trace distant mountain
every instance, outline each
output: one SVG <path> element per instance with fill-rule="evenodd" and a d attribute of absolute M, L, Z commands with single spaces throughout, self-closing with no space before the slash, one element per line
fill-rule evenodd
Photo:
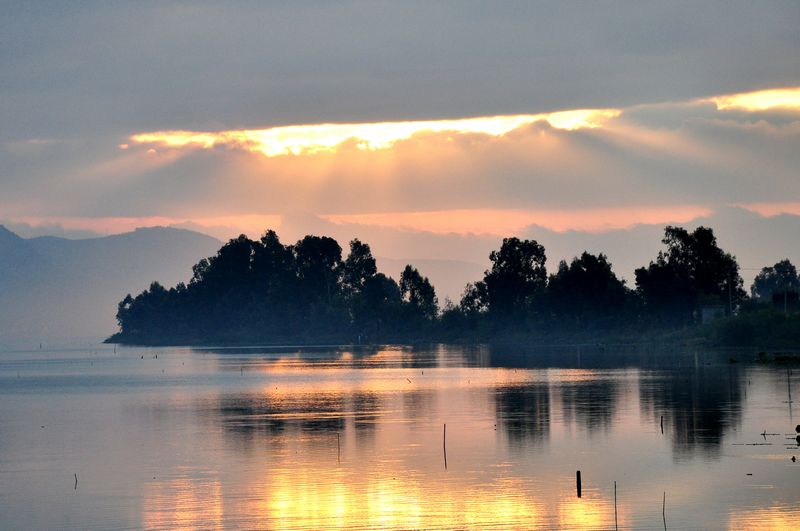
<path fill-rule="evenodd" d="M 128 293 L 138 293 L 155 280 L 167 285 L 190 280 L 192 266 L 200 259 L 214 254 L 221 245 L 220 241 L 202 234 L 182 229 L 155 227 L 112 236 L 75 240 L 53 237 L 21 238 L 0 224 L 0 344 L 38 343 L 76 338 L 102 338 L 116 331 L 115 315 L 117 303 Z"/>

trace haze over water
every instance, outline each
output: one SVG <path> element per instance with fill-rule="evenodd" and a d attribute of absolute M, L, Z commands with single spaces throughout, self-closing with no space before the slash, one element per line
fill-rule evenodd
<path fill-rule="evenodd" d="M 789 394 L 798 387 L 798 376 L 785 368 L 728 363 L 728 359 L 700 352 L 640 353 L 567 348 L 558 350 L 442 346 L 353 350 L 331 348 L 167 349 L 111 348 L 107 346 L 68 351 L 0 352 L 0 527 L 5 529 L 254 528 L 283 529 L 330 528 L 615 528 L 614 485 L 617 481 L 617 520 L 620 528 L 697 529 L 788 528 L 800 525 L 800 464 L 790 460 L 800 452 L 793 429 L 798 422 Z M 583 497 L 576 498 L 575 470 L 582 471 Z M 446 423 L 446 465 L 442 442 Z"/>

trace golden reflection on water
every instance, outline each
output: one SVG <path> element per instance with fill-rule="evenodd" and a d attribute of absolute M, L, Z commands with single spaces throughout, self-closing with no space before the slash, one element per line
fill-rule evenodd
<path fill-rule="evenodd" d="M 146 489 L 142 524 L 146 529 L 190 529 L 223 527 L 226 522 L 236 522 L 247 527 L 277 529 L 312 529 L 353 527 L 375 529 L 517 528 L 606 529 L 614 527 L 614 502 L 587 491 L 582 499 L 574 498 L 574 493 L 556 489 L 544 490 L 537 496 L 531 495 L 531 484 L 521 478 L 501 477 L 490 483 L 477 486 L 458 481 L 429 484 L 432 478 L 408 474 L 402 470 L 382 470 L 357 478 L 343 470 L 317 470 L 307 466 L 300 470 L 278 467 L 264 472 L 265 481 L 245 488 L 252 496 L 227 500 L 223 512 L 222 487 L 218 481 L 179 479 L 151 483 Z M 766 520 L 760 514 L 753 517 L 765 521 L 789 524 L 790 520 Z M 620 525 L 624 522 L 620 513 Z"/>
<path fill-rule="evenodd" d="M 752 509 L 745 511 L 733 511 L 730 518 L 729 529 L 734 530 L 743 529 L 754 530 L 758 529 L 779 531 L 784 530 L 797 530 L 800 526 L 800 514 L 797 509 L 797 501 L 793 504 Z"/>
<path fill-rule="evenodd" d="M 199 480 L 186 477 L 177 479 L 159 480 L 155 479 L 145 485 L 144 500 L 142 519 L 142 527 L 148 529 L 196 529 L 214 527 L 221 527 L 224 520 L 222 488 L 219 480 Z"/>
<path fill-rule="evenodd" d="M 601 370 L 550 368 L 535 370 L 447 366 L 446 362 L 414 367 L 402 365 L 406 354 L 390 350 L 367 356 L 346 352 L 334 360 L 309 360 L 298 357 L 253 360 L 245 371 L 254 383 L 239 390 L 222 389 L 218 395 L 196 402 L 204 441 L 212 460 L 205 468 L 178 469 L 174 476 L 148 481 L 143 494 L 142 527 L 155 529 L 236 528 L 259 529 L 319 529 L 342 528 L 377 529 L 598 529 L 629 528 L 661 522 L 661 493 L 668 490 L 667 517 L 669 525 L 686 528 L 699 520 L 692 515 L 704 505 L 714 504 L 723 515 L 710 527 L 738 529 L 787 529 L 800 525 L 800 516 L 795 507 L 765 505 L 753 510 L 730 510 L 719 486 L 748 488 L 734 467 L 716 468 L 712 475 L 702 462 L 696 472 L 658 463 L 671 442 L 673 413 L 668 413 L 667 434 L 657 425 L 663 406 L 649 398 L 640 403 L 639 369 Z M 576 498 L 574 469 L 584 469 L 583 498 Z M 447 421 L 448 469 L 444 467 L 442 424 Z M 613 485 L 618 478 L 624 483 L 616 514 Z M 222 361 L 239 374 L 239 362 Z M 737 446 L 736 451 L 751 451 L 751 447 Z"/>

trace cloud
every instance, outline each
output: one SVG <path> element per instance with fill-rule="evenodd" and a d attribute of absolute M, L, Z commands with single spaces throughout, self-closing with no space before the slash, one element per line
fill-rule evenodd
<path fill-rule="evenodd" d="M 9 177 L 0 183 L 0 208 L 6 217 L 17 219 L 98 219 L 98 227 L 107 219 L 165 218 L 169 224 L 191 222 L 207 227 L 216 224 L 215 235 L 221 236 L 225 227 L 254 227 L 243 219 L 278 218 L 289 211 L 313 212 L 332 220 L 445 232 L 504 234 L 532 223 L 555 230 L 608 230 L 643 223 L 683 222 L 725 205 L 758 205 L 762 212 L 769 212 L 770 205 L 797 202 L 800 192 L 796 171 L 800 158 L 800 115 L 792 110 L 721 110 L 707 100 L 637 105 L 607 114 L 581 114 L 591 127 L 553 127 L 551 114 L 530 114 L 524 121 L 517 117 L 380 124 L 345 124 L 325 150 L 270 156 L 234 131 L 179 138 L 173 143 L 153 139 L 121 149 L 116 140 L 39 146 L 37 155 L 7 151 Z M 314 146 L 318 126 L 310 125 L 291 132 L 285 140 L 312 139 L 306 146 Z M 286 131 L 280 128 L 246 132 L 281 137 Z M 380 137 L 370 135 L 389 130 L 391 135 Z M 203 221 L 226 218 L 223 223 Z M 362 142 L 376 141 L 366 149 Z"/>
<path fill-rule="evenodd" d="M 602 6 L 559 2 L 505 2 L 489 6 L 479 2 L 435 4 L 428 2 L 230 2 L 222 4 L 169 0 L 156 3 L 75 2 L 46 7 L 23 1 L 5 1 L 0 19 L 2 84 L 0 88 L 0 140 L 56 136 L 123 135 L 131 131 L 234 129 L 298 123 L 359 122 L 518 114 L 534 108 L 543 111 L 570 108 L 624 107 L 644 101 L 674 101 L 799 83 L 800 61 L 796 31 L 800 9 L 792 0 L 763 4 L 744 1 L 716 0 L 700 4 L 611 2 Z"/>
<path fill-rule="evenodd" d="M 481 134 L 493 137 L 503 136 L 520 127 L 543 121 L 556 129 L 571 130 L 600 127 L 605 120 L 618 116 L 621 111 L 614 109 L 579 109 L 531 115 L 494 116 L 440 120 L 364 123 L 336 123 L 284 126 L 253 130 L 240 130 L 213 132 L 165 131 L 131 134 L 130 141 L 136 144 L 173 148 L 196 147 L 208 149 L 218 146 L 225 146 L 242 149 L 269 157 L 334 152 L 341 144 L 350 143 L 363 150 L 389 149 L 399 142 L 420 134 Z M 156 152 L 151 146 L 147 152 Z"/>

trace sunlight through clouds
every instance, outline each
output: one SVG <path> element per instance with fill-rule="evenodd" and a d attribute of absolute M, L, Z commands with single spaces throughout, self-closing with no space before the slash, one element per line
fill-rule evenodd
<path fill-rule="evenodd" d="M 607 120 L 618 116 L 621 111 L 614 109 L 581 109 L 547 113 L 467 118 L 444 120 L 325 124 L 280 126 L 266 129 L 211 132 L 167 131 L 135 134 L 129 138 L 132 143 L 176 148 L 197 147 L 208 149 L 218 146 L 238 147 L 270 157 L 335 151 L 339 145 L 353 140 L 359 148 L 365 150 L 376 150 L 389 148 L 399 141 L 408 139 L 417 134 L 430 133 L 481 134 L 497 137 L 529 124 L 544 122 L 557 129 L 570 130 L 599 127 Z"/>
<path fill-rule="evenodd" d="M 731 110 L 748 111 L 752 112 L 772 110 L 781 110 L 800 111 L 800 88 L 796 87 L 756 91 L 738 94 L 723 95 L 710 98 L 706 101 L 714 102 L 718 110 L 726 111 Z"/>
<path fill-rule="evenodd" d="M 129 145 L 142 145 L 154 149 L 159 147 L 211 149 L 217 147 L 237 148 L 271 157 L 287 155 L 312 155 L 318 153 L 335 152 L 343 144 L 351 142 L 359 149 L 369 151 L 390 149 L 398 142 L 423 134 L 481 134 L 493 137 L 501 137 L 521 127 L 536 123 L 545 123 L 558 130 L 569 131 L 600 128 L 623 113 L 622 109 L 603 108 L 569 110 L 547 113 L 507 115 L 436 120 L 363 123 L 332 123 L 279 126 L 261 129 L 248 129 L 211 132 L 206 131 L 169 130 L 132 134 L 128 143 L 119 144 L 120 149 L 128 149 Z M 800 111 L 800 88 L 791 87 L 709 97 L 698 102 L 712 102 L 719 111 L 736 111 L 753 112 L 772 110 L 783 111 Z"/>

